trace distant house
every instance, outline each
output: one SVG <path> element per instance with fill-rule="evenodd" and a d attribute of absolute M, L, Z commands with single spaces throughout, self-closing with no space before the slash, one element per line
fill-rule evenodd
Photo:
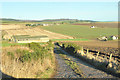
<path fill-rule="evenodd" d="M 95 26 L 91 26 L 90 28 L 95 28 Z"/>
<path fill-rule="evenodd" d="M 103 41 L 107 41 L 109 39 L 105 36 L 101 37 L 96 39 Z"/>
<path fill-rule="evenodd" d="M 40 35 L 41 36 L 37 36 L 23 35 L 15 35 L 11 37 L 11 41 L 18 43 L 25 43 L 38 42 L 48 42 L 49 40 L 48 36 Z"/>
<path fill-rule="evenodd" d="M 61 25 L 57 23 L 56 23 L 56 25 Z"/>
<path fill-rule="evenodd" d="M 43 26 L 48 26 L 50 24 L 43 24 Z"/>
<path fill-rule="evenodd" d="M 113 39 L 111 40 L 115 40 L 119 38 L 116 36 L 109 36 Z"/>

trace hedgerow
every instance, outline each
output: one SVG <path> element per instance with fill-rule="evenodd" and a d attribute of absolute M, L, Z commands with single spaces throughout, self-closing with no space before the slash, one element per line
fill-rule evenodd
<path fill-rule="evenodd" d="M 73 43 L 62 43 L 62 45 L 61 47 L 70 53 L 73 54 L 77 53 L 78 50 L 81 50 L 81 47 Z M 60 46 L 61 44 L 60 42 L 56 42 L 58 43 L 56 44 Z"/>

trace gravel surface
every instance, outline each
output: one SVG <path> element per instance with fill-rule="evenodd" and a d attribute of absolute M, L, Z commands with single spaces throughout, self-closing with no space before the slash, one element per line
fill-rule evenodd
<path fill-rule="evenodd" d="M 70 57 L 72 61 L 76 62 L 80 69 L 82 71 L 86 78 L 115 78 L 115 77 L 100 70 L 96 69 L 95 68 L 95 67 L 85 62 L 84 62 L 81 60 L 75 57 L 68 54 L 68 53 L 61 49 L 62 52 L 68 55 L 67 56 L 69 59 Z M 75 74 L 70 67 L 66 65 L 64 61 L 59 55 L 59 54 L 56 53 L 55 56 L 56 54 L 56 60 L 58 61 L 58 65 L 59 65 L 57 73 L 55 77 L 56 78 L 71 78 L 69 77 L 74 78 L 79 78 L 78 75 Z"/>
<path fill-rule="evenodd" d="M 58 54 L 57 53 L 56 49 L 55 51 L 55 55 L 57 63 L 58 64 L 57 67 L 56 76 L 55 74 L 54 78 L 80 78 L 80 76 L 75 73 L 70 67 L 70 66 L 67 65 L 62 57 Z"/>

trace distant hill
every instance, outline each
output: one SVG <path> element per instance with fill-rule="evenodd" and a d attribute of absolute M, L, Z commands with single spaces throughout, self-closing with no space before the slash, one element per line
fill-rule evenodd
<path fill-rule="evenodd" d="M 14 19 L 4 18 L 0 18 L 1 21 L 2 19 L 2 22 L 7 21 L 14 21 L 27 22 L 38 22 L 38 20 L 26 20 Z M 41 22 L 41 21 L 40 20 L 40 22 Z"/>
<path fill-rule="evenodd" d="M 39 20 L 24 20 L 16 19 L 4 18 L 0 18 L 1 21 L 2 19 L 2 22 L 7 21 L 16 21 L 29 22 L 49 22 L 62 21 L 70 21 L 83 22 L 95 22 L 97 21 L 88 20 L 84 20 L 72 19 L 51 19 Z"/>

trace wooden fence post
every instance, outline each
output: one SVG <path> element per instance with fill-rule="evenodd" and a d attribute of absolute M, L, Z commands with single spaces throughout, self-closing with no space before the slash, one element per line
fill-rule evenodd
<path fill-rule="evenodd" d="M 89 51 L 87 48 L 87 53 L 88 55 Z"/>
<path fill-rule="evenodd" d="M 82 46 L 81 53 L 81 55 L 84 55 L 84 51 Z"/>
<path fill-rule="evenodd" d="M 112 58 L 112 54 L 110 54 L 109 62 L 111 62 Z"/>

